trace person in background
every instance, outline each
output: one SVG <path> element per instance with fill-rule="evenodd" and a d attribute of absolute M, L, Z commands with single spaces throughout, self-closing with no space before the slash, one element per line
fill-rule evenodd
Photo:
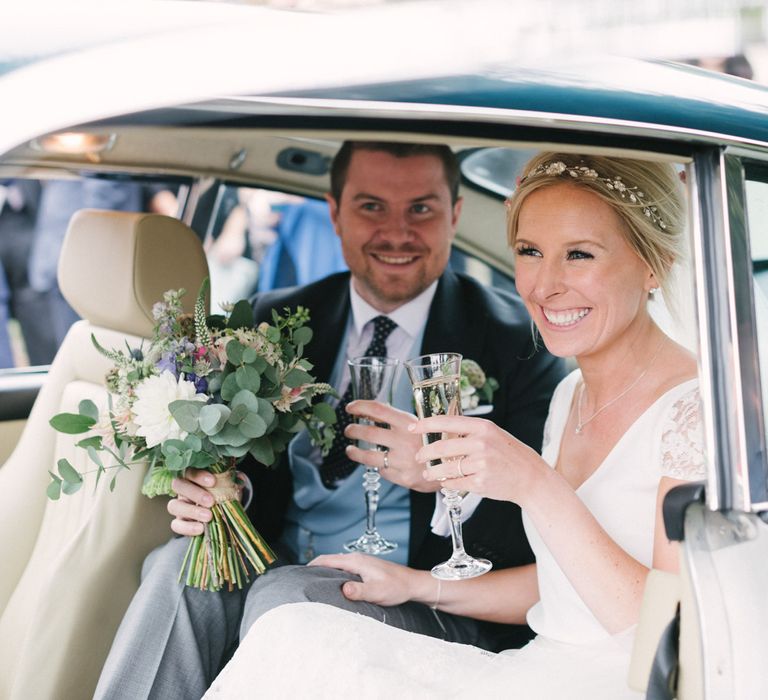
<path fill-rule="evenodd" d="M 386 450 L 363 450 L 348 444 L 362 426 L 348 426 L 324 460 L 303 431 L 290 443 L 284 463 L 270 470 L 251 464 L 247 472 L 254 485 L 249 513 L 256 527 L 280 553 L 282 566 L 275 567 L 242 591 L 202 592 L 176 583 L 188 536 L 200 534 L 211 517 L 210 475 L 192 470 L 172 484 L 178 497 L 168 503 L 177 537 L 148 556 L 139 589 L 119 629 L 96 690 L 95 698 L 177 698 L 186 700 L 201 697 L 253 621 L 266 610 L 292 600 L 319 600 L 383 620 L 388 624 L 453 641 L 462 641 L 492 648 L 521 645 L 531 634 L 525 625 L 495 625 L 432 609 L 421 601 L 386 607 L 344 597 L 341 587 L 358 577 L 338 569 L 305 566 L 315 555 L 336 553 L 362 532 L 365 515 L 360 464 L 379 467 L 382 475 L 377 521 L 380 532 L 399 546 L 388 558 L 423 572 L 451 555 L 450 537 L 430 522 L 442 514 L 437 482 L 423 479 L 423 464 L 414 458 L 422 439 L 406 429 L 414 422 L 411 388 L 404 375 L 394 392 L 393 406 L 365 406 L 362 410 L 378 422 L 390 425 L 372 439 Z M 517 295 L 488 288 L 446 268 L 461 209 L 458 163 L 448 146 L 348 141 L 340 148 L 331 168 L 330 212 L 349 270 L 303 287 L 257 295 L 254 304 L 256 322 L 270 319 L 272 309 L 307 307 L 315 337 L 305 352 L 319 381 L 329 381 L 343 398 L 349 381 L 346 359 L 366 354 L 386 355 L 402 360 L 427 352 L 455 351 L 474 361 L 499 383 L 489 417 L 538 450 L 550 394 L 564 373 L 561 362 L 534 345 L 529 317 Z M 465 511 L 465 544 L 469 553 L 489 558 L 498 569 L 532 564 L 533 558 L 521 526 L 519 507 L 510 502 L 481 499 Z M 359 415 L 361 404 L 352 402 L 346 412 Z M 258 681 L 246 695 L 260 694 Z M 336 413 L 344 418 L 343 402 Z"/>
<path fill-rule="evenodd" d="M 691 64 L 705 69 L 723 73 L 750 80 L 754 79 L 754 71 L 752 66 L 746 55 L 742 53 L 736 54 L 724 57 L 707 57 L 690 60 Z"/>
<path fill-rule="evenodd" d="M 680 254 L 685 214 L 681 183 L 671 163 L 544 152 L 530 161 L 508 205 L 509 240 L 516 254 L 516 285 L 547 349 L 557 356 L 574 356 L 579 366 L 557 386 L 549 411 L 541 456 L 502 427 L 484 419 L 461 416 L 430 417 L 408 426 L 414 434 L 439 433 L 446 437 L 419 450 L 415 459 L 439 463 L 422 474 L 426 480 L 450 480 L 451 488 L 522 506 L 527 534 L 536 554 L 536 564 L 494 570 L 473 580 L 439 582 L 427 572 L 361 555 L 320 556 L 310 564 L 355 573 L 363 580 L 344 583 L 343 592 L 350 599 L 394 607 L 416 602 L 455 615 L 506 623 L 528 622 L 538 635 L 522 649 L 497 655 L 388 627 L 346 611 L 314 603 L 287 604 L 258 618 L 206 698 L 240 698 L 256 687 L 263 697 L 352 697 L 362 689 L 376 688 L 383 696 L 614 700 L 640 697 L 626 686 L 630 654 L 646 577 L 651 567 L 677 571 L 677 545 L 666 540 L 661 509 L 664 495 L 676 485 L 705 476 L 696 359 L 661 331 L 648 311 L 652 298 L 667 286 L 671 269 Z"/>
<path fill-rule="evenodd" d="M 58 347 L 51 331 L 50 311 L 46 295 L 33 289 L 29 281 L 28 268 L 40 198 L 41 186 L 38 180 L 11 179 L 0 183 L 0 263 L 4 266 L 9 290 L 8 310 L 10 318 L 18 321 L 21 337 L 21 347 L 15 347 L 14 360 L 16 364 L 44 365 L 50 363 Z"/>
<path fill-rule="evenodd" d="M 175 195 L 164 186 L 146 185 L 130 181 L 99 180 L 92 179 L 43 181 L 28 267 L 29 283 L 32 290 L 45 298 L 48 308 L 49 331 L 55 353 L 72 323 L 79 318 L 63 297 L 58 287 L 57 272 L 60 251 L 71 217 L 76 211 L 86 208 L 126 211 L 147 211 L 175 216 Z"/>
<path fill-rule="evenodd" d="M 13 353 L 11 345 L 9 328 L 10 314 L 9 310 L 11 297 L 10 290 L 2 263 L 0 263 L 0 369 L 14 367 L 15 365 Z"/>

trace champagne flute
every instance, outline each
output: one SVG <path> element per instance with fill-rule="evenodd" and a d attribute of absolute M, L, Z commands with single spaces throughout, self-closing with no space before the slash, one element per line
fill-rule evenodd
<path fill-rule="evenodd" d="M 366 356 L 352 359 L 348 361 L 353 398 L 357 399 L 374 400 L 387 404 L 391 404 L 393 382 L 398 364 L 398 359 L 376 356 Z M 377 555 L 392 552 L 398 547 L 397 543 L 386 540 L 377 530 L 375 520 L 379 500 L 380 476 L 378 468 L 365 465 L 363 476 L 363 485 L 366 507 L 366 524 L 364 532 L 355 540 L 348 542 L 344 545 L 345 550 Z M 381 451 L 387 451 L 385 447 L 359 440 L 358 445 L 361 449 L 375 449 Z M 357 422 L 362 425 L 378 425 L 382 427 L 390 427 L 385 424 L 377 424 L 365 417 L 360 417 Z"/>
<path fill-rule="evenodd" d="M 408 360 L 405 364 L 413 387 L 416 411 L 419 418 L 441 415 L 461 415 L 460 370 L 462 356 L 457 353 L 437 353 L 422 356 Z M 493 567 L 489 560 L 473 558 L 464 551 L 461 518 L 461 505 L 462 495 L 459 491 L 444 486 L 441 490 L 443 502 L 448 510 L 453 549 L 450 559 L 432 568 L 432 575 L 438 579 L 449 580 L 465 579 L 475 577 L 485 573 Z M 423 435 L 423 443 L 427 445 L 451 435 L 438 433 L 427 433 Z M 436 466 L 440 462 L 428 461 L 427 468 Z"/>

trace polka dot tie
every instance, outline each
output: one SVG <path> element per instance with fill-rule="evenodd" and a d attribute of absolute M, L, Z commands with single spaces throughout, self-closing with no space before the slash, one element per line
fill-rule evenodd
<path fill-rule="evenodd" d="M 333 488 L 355 470 L 357 464 L 348 459 L 345 452 L 345 447 L 351 443 L 344 435 L 344 428 L 354 421 L 353 417 L 345 411 L 346 406 L 352 399 L 352 387 L 350 382 L 335 409 L 337 422 L 334 426 L 335 436 L 328 454 L 319 468 L 323 484 L 328 488 Z M 387 357 L 386 340 L 392 332 L 398 325 L 387 317 L 380 315 L 373 319 L 374 328 L 373 337 L 370 344 L 363 355 L 367 357 L 378 356 Z"/>

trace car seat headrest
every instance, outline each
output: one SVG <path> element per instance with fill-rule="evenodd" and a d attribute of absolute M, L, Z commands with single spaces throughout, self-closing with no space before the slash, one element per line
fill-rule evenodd
<path fill-rule="evenodd" d="M 208 266 L 201 242 L 190 228 L 177 219 L 155 214 L 84 209 L 75 213 L 71 220 L 62 247 L 58 269 L 59 284 L 62 294 L 79 315 L 94 324 L 143 337 L 151 336 L 154 323 L 152 308 L 166 290 L 183 288 L 188 292 L 183 298 L 184 311 L 191 312 L 201 284 L 208 275 Z"/>

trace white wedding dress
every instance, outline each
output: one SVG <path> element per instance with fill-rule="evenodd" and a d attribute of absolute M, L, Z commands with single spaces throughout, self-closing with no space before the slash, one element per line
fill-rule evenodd
<path fill-rule="evenodd" d="M 628 688 L 626 680 L 635 628 L 612 636 L 600 624 L 569 583 L 530 522 L 525 520 L 526 531 L 536 556 L 540 601 L 530 609 L 527 620 L 538 636 L 523 649 L 493 654 L 468 645 L 454 644 L 392 628 L 370 618 L 312 602 L 282 606 L 262 616 L 251 629 L 233 657 L 206 694 L 205 698 L 399 698 L 441 698 L 464 697 L 613 700 L 642 697 Z M 688 480 L 704 478 L 697 381 L 691 380 L 671 389 L 638 418 L 598 468 L 576 491 L 611 537 L 642 564 L 651 566 L 657 484 L 662 475 Z M 581 376 L 577 369 L 560 383 L 553 397 L 545 430 L 543 456 L 550 465 L 555 465 L 572 398 Z"/>

